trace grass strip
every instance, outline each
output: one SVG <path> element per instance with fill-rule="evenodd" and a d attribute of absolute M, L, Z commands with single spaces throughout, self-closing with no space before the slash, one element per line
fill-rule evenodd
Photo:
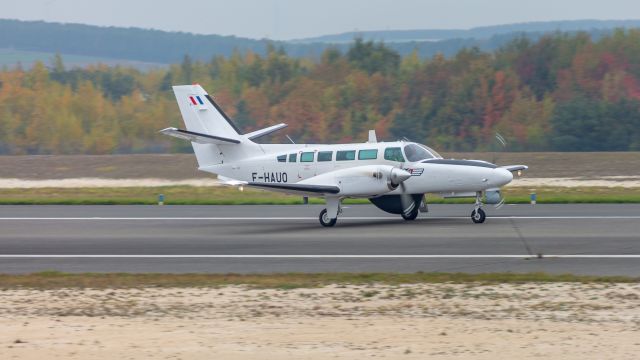
<path fill-rule="evenodd" d="M 255 288 L 267 288 L 286 289 L 319 287 L 334 284 L 383 284 L 392 285 L 430 283 L 550 283 L 559 282 L 582 283 L 640 283 L 640 277 L 608 276 L 585 276 L 568 274 L 526 273 L 490 273 L 478 274 L 456 273 L 425 273 L 421 272 L 408 274 L 392 273 L 313 273 L 245 274 L 155 274 L 111 273 L 65 273 L 52 271 L 18 275 L 0 274 L 0 289 L 17 289 L 21 288 L 36 289 L 87 288 L 103 289 L 108 288 L 183 287 L 217 287 L 233 285 L 243 285 Z"/>
<path fill-rule="evenodd" d="M 42 188 L 20 189 L 0 189 L 0 204 L 7 205 L 150 205 L 157 204 L 159 195 L 164 194 L 165 204 L 174 205 L 288 205 L 303 204 L 302 197 L 293 196 L 253 189 L 246 189 L 242 192 L 230 187 L 205 187 L 183 186 L 149 187 L 90 188 Z M 537 203 L 640 203 L 640 188 L 604 187 L 547 187 L 532 189 L 516 187 L 506 187 L 503 192 L 508 203 L 517 204 L 530 203 L 530 192 L 537 192 Z M 444 199 L 436 195 L 427 195 L 429 204 L 454 203 L 473 203 L 473 199 Z M 367 199 L 347 199 L 344 204 L 369 204 Z M 324 204 L 322 199 L 310 198 L 310 204 Z"/>

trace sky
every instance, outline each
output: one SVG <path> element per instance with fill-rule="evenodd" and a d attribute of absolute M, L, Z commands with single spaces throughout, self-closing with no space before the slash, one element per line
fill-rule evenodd
<path fill-rule="evenodd" d="M 0 18 L 112 26 L 134 27 L 205 34 L 235 35 L 242 37 L 287 40 L 353 31 L 415 29 L 464 29 L 480 26 L 537 21 L 591 19 L 611 20 L 630 19 L 640 19 L 640 0 L 611 0 L 603 1 L 581 0 L 347 0 L 200 0 L 174 1 L 144 0 L 0 0 Z"/>

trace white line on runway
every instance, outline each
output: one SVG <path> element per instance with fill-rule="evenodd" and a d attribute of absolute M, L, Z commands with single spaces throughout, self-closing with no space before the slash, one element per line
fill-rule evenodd
<path fill-rule="evenodd" d="M 508 254 L 479 255 L 471 254 L 460 254 L 402 255 L 355 255 L 351 254 L 341 255 L 325 255 L 321 254 L 315 255 L 303 255 L 299 254 L 285 255 L 239 255 L 235 254 L 223 255 L 214 255 L 200 254 L 196 255 L 186 254 L 179 255 L 163 254 L 116 255 L 112 254 L 0 254 L 0 258 L 20 258 L 18 259 L 39 258 L 121 258 L 125 259 L 130 258 L 191 258 L 236 259 L 240 258 L 253 259 L 272 259 L 291 258 L 314 259 L 339 259 L 343 258 L 376 259 L 380 258 L 401 259 L 460 258 L 475 258 L 479 259 L 504 258 L 517 258 L 521 259 L 530 258 L 537 258 L 537 255 L 530 255 L 522 254 L 518 255 Z M 551 254 L 547 255 L 545 254 L 540 257 L 547 258 L 562 258 L 583 259 L 600 258 L 623 259 L 628 258 L 633 259 L 640 258 L 640 254 Z"/>
<path fill-rule="evenodd" d="M 9 221 L 14 220 L 18 221 L 22 220 L 31 221 L 57 221 L 61 220 L 72 221 L 109 221 L 116 220 L 147 221 L 151 220 L 174 221 L 190 221 L 194 220 L 211 221 L 227 221 L 231 220 L 236 221 L 278 221 L 301 220 L 317 220 L 317 217 L 0 217 L 0 220 Z M 494 216 L 487 219 L 498 220 L 521 219 L 538 219 L 559 220 L 574 219 L 578 220 L 609 219 L 640 219 L 640 216 Z M 384 216 L 386 217 L 352 217 L 347 216 L 339 218 L 342 220 L 379 220 L 398 219 L 398 217 Z M 465 216 L 450 216 L 448 217 L 425 217 L 419 218 L 416 220 L 441 219 L 469 219 Z"/>

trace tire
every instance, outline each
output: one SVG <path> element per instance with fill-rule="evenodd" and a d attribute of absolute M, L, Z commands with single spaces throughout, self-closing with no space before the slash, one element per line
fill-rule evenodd
<path fill-rule="evenodd" d="M 471 218 L 474 223 L 484 223 L 486 216 L 485 212 L 481 209 L 479 209 L 478 208 L 477 213 L 475 209 L 474 209 L 471 214 Z"/>
<path fill-rule="evenodd" d="M 327 227 L 332 227 L 336 224 L 337 220 L 337 218 L 331 219 L 328 218 L 326 209 L 324 209 L 320 212 L 319 216 L 319 220 L 322 226 Z"/>
<path fill-rule="evenodd" d="M 419 208 L 420 207 L 416 206 L 414 208 L 409 214 L 401 213 L 402 218 L 407 221 L 411 221 L 416 219 L 418 216 L 419 212 Z"/>

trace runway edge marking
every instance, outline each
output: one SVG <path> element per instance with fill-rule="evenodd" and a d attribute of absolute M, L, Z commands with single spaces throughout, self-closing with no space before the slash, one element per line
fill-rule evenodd
<path fill-rule="evenodd" d="M 273 220 L 277 221 L 300 220 L 317 220 L 317 217 L 0 217 L 0 221 L 99 221 L 112 221 L 116 220 L 123 221 L 146 221 L 151 220 L 174 221 L 193 221 L 191 220 L 226 221 L 233 220 L 237 221 L 258 220 Z M 573 219 L 577 220 L 612 219 L 640 219 L 640 216 L 492 216 L 487 219 L 497 220 L 524 219 L 572 220 Z M 399 219 L 396 217 L 387 216 L 379 217 L 349 217 L 345 216 L 340 220 L 382 220 Z M 415 220 L 462 219 L 469 218 L 465 216 L 449 216 L 447 217 L 423 217 Z"/>
<path fill-rule="evenodd" d="M 133 254 L 127 255 L 105 254 L 0 254 L 0 258 L 9 259 L 14 258 L 23 259 L 34 258 L 32 259 L 43 258 L 132 258 L 193 258 L 234 259 L 240 258 L 253 259 L 301 258 L 306 259 L 366 258 L 377 259 L 379 258 L 406 259 L 453 258 L 476 258 L 480 259 L 487 258 L 518 258 L 523 259 L 538 258 L 538 256 L 533 256 L 526 254 L 496 254 L 488 255 L 460 254 L 446 255 L 442 254 L 424 255 L 357 255 L 353 254 L 335 255 L 324 254 L 314 255 L 299 254 L 285 255 L 255 255 L 249 254 L 245 255 L 235 254 L 224 255 L 190 254 L 177 255 L 163 254 Z M 546 254 L 539 257 L 544 259 L 553 258 L 583 259 L 598 258 L 625 259 L 640 259 L 640 254 Z"/>

